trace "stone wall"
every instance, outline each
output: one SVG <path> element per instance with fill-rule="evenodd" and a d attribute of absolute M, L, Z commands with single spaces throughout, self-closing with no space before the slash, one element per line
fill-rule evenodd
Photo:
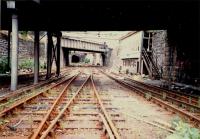
<path fill-rule="evenodd" d="M 158 66 L 158 67 L 162 73 L 162 78 L 166 80 L 170 80 L 175 81 L 176 79 L 176 60 L 177 55 L 176 51 L 176 47 L 169 45 L 168 41 L 167 30 L 159 30 L 154 32 L 152 38 L 152 48 L 154 51 L 157 58 Z"/>
<path fill-rule="evenodd" d="M 31 40 L 27 40 L 20 38 L 19 40 L 19 44 L 18 53 L 19 63 L 24 60 L 27 59 L 33 59 L 34 55 L 34 42 Z M 0 34 L 0 59 L 5 58 L 7 58 L 8 54 L 8 47 L 7 36 L 4 34 Z M 45 44 L 41 43 L 40 44 L 40 58 L 43 59 L 45 58 Z M 12 49 L 12 41 L 11 43 L 11 51 Z"/>
<path fill-rule="evenodd" d="M 155 31 L 157 32 L 153 33 L 152 42 L 152 48 L 156 54 L 157 58 L 158 67 L 159 69 L 164 65 L 165 57 L 165 51 L 167 51 L 166 48 L 168 47 L 167 38 L 167 31 L 163 30 L 159 31 Z"/>
<path fill-rule="evenodd" d="M 7 47 L 8 49 L 7 44 L 8 46 L 7 37 L 5 35 L 1 35 L 0 33 L 0 60 L 2 58 L 6 58 L 7 56 Z"/>
<path fill-rule="evenodd" d="M 158 61 L 159 69 L 163 68 L 162 69 L 163 73 L 162 75 L 163 79 L 170 81 L 179 82 L 186 82 L 187 79 L 185 78 L 189 78 L 188 69 L 190 68 L 189 61 L 181 55 L 179 54 L 184 53 L 186 52 L 179 50 L 179 47 L 183 47 L 181 46 L 178 47 L 178 45 L 176 42 L 176 36 L 175 36 L 169 40 L 169 38 L 168 34 L 166 30 L 159 30 L 161 31 L 157 31 L 153 34 L 152 41 L 152 47 L 156 54 L 158 58 Z"/>

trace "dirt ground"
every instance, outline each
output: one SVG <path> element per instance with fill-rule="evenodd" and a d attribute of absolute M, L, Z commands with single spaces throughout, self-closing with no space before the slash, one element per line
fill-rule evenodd
<path fill-rule="evenodd" d="M 112 102 L 111 102 L 113 106 L 114 106 L 119 109 L 113 111 L 115 111 L 120 112 L 123 117 L 127 120 L 123 123 L 123 126 L 129 127 L 134 136 L 130 137 L 133 139 L 161 139 L 166 138 L 167 135 L 171 134 L 170 132 L 166 131 L 166 130 L 153 125 L 148 123 L 152 123 L 156 125 L 164 124 L 165 125 L 170 125 L 171 121 L 177 116 L 171 112 L 167 111 L 162 108 L 138 95 L 132 91 L 120 85 L 114 81 L 110 79 L 104 75 L 99 73 L 94 76 L 98 90 L 101 94 L 101 97 L 111 98 Z M 124 134 L 125 138 L 129 138 L 128 135 Z"/>

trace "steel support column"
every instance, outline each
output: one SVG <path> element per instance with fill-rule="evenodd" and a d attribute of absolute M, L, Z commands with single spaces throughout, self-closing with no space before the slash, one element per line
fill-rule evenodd
<path fill-rule="evenodd" d="M 51 68 L 52 54 L 52 46 L 53 42 L 52 38 L 52 34 L 53 33 L 49 32 L 47 34 L 48 41 L 47 46 L 47 73 L 46 77 L 47 79 L 50 78 L 51 74 Z"/>
<path fill-rule="evenodd" d="M 102 58 L 102 65 L 105 66 L 106 66 L 106 62 L 105 58 L 106 58 L 105 54 L 101 54 Z"/>
<path fill-rule="evenodd" d="M 11 88 L 9 88 L 13 91 L 17 89 L 17 85 L 18 71 L 18 19 L 17 15 L 13 14 L 12 17 L 12 43 L 11 58 Z"/>
<path fill-rule="evenodd" d="M 39 73 L 39 31 L 35 31 L 34 42 L 34 84 L 37 84 L 38 83 Z"/>
<path fill-rule="evenodd" d="M 61 36 L 62 36 L 60 32 L 57 34 L 57 45 L 56 43 L 57 51 L 57 59 L 56 64 L 57 68 L 56 66 L 56 73 L 58 77 L 60 74 L 60 54 L 61 40 Z"/>
<path fill-rule="evenodd" d="M 68 66 L 70 65 L 69 62 L 70 64 L 69 59 L 70 59 L 69 56 L 69 50 L 65 51 L 66 56 L 65 54 L 66 61 L 64 62 L 66 62 L 65 65 Z"/>
<path fill-rule="evenodd" d="M 142 75 L 144 70 L 143 69 L 144 63 L 143 65 L 143 60 L 141 60 L 141 75 Z"/>
<path fill-rule="evenodd" d="M 142 57 L 142 53 L 143 45 L 144 31 L 142 31 L 141 34 L 141 45 L 139 49 L 140 56 L 139 57 L 139 69 L 140 75 L 142 73 L 141 69 L 142 61 L 141 62 Z"/>

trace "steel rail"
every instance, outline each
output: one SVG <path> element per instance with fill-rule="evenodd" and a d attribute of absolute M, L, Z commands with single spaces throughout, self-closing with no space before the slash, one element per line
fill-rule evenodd
<path fill-rule="evenodd" d="M 11 92 L 7 95 L 0 98 L 0 103 L 4 103 L 3 102 L 8 100 L 9 99 L 13 97 L 15 97 L 24 93 L 40 87 L 50 83 L 58 80 L 62 78 L 63 77 L 60 77 L 58 78 L 47 80 L 43 82 L 39 83 L 35 85 L 27 86 L 29 87 L 24 87 L 20 89 L 13 92 Z"/>
<path fill-rule="evenodd" d="M 188 108 L 193 108 L 194 111 L 199 112 L 200 112 L 200 107 L 196 105 L 190 104 L 192 103 L 185 102 L 181 100 L 174 98 L 170 96 L 169 97 L 167 93 L 164 99 L 168 101 L 170 101 L 183 105 L 190 107 Z M 161 93 L 154 90 L 148 89 L 149 88 L 144 88 L 140 86 L 136 85 L 138 86 L 135 86 L 135 87 L 140 89 L 148 93 L 151 93 L 151 95 L 156 96 L 159 98 L 163 98 L 164 94 L 161 94 Z M 132 84 L 128 83 L 127 82 L 122 80 L 120 81 L 125 82 L 128 84 L 132 85 L 133 86 Z M 112 75 L 107 75 L 110 76 Z M 187 108 L 186 110 L 188 110 Z"/>
<path fill-rule="evenodd" d="M 198 98 L 192 95 L 187 94 L 183 93 L 180 93 L 180 91 L 178 95 L 177 93 L 179 92 L 170 91 L 165 89 L 163 89 L 159 87 L 152 85 L 140 82 L 132 79 L 128 77 L 125 77 L 125 81 L 126 79 L 134 83 L 147 87 L 153 89 L 151 90 L 156 90 L 160 92 L 164 92 L 168 94 L 166 95 L 171 95 L 173 97 L 180 97 L 178 98 L 183 99 L 187 101 L 187 102 L 191 102 L 190 101 L 196 105 L 198 104 Z M 183 94 L 185 96 L 183 96 L 179 94 Z M 186 97 L 187 96 L 189 97 Z"/>
<path fill-rule="evenodd" d="M 173 112 L 178 113 L 182 116 L 186 117 L 187 118 L 196 122 L 197 127 L 199 127 L 200 122 L 200 118 L 197 117 L 189 113 L 184 111 L 177 108 L 172 105 L 171 105 L 160 99 L 153 96 L 152 95 L 150 100 L 154 102 L 155 103 L 161 104 L 162 105 L 167 108 L 171 109 Z M 101 72 L 113 80 L 114 80 L 119 83 L 126 86 L 127 87 L 128 87 L 135 90 L 138 94 L 143 96 L 144 98 L 146 94 L 144 94 L 146 93 L 140 90 L 141 89 L 136 88 L 129 84 L 127 84 L 127 83 L 115 78 L 114 78 L 106 73 L 100 70 Z"/>
<path fill-rule="evenodd" d="M 3 102 L 8 100 L 9 99 L 13 97 L 15 97 L 24 93 L 33 90 L 31 89 L 35 89 L 50 83 L 56 81 L 60 80 L 61 79 L 67 75 L 63 75 L 65 76 L 58 77 L 58 78 L 56 77 L 52 79 L 43 81 L 34 85 L 31 85 L 27 87 L 23 87 L 15 91 L 12 91 L 8 93 L 8 94 L 1 97 L 0 98 L 0 103 L 4 103 Z M 63 70 L 62 72 L 66 73 L 68 70 Z"/>
<path fill-rule="evenodd" d="M 97 90 L 94 83 L 93 77 L 92 75 L 91 80 L 94 91 L 99 103 L 102 110 L 103 114 L 105 117 L 112 131 L 114 136 L 115 136 L 115 139 L 120 139 L 121 138 L 118 132 L 116 127 L 115 127 L 113 122 L 112 121 L 110 117 L 106 111 L 105 106 L 104 108 L 103 102 L 102 102 L 98 92 L 97 91 Z"/>
<path fill-rule="evenodd" d="M 144 85 L 145 86 L 147 86 L 163 92 L 169 93 L 173 95 L 175 95 L 184 99 L 188 99 L 187 100 L 190 101 L 189 99 L 190 98 L 193 100 L 190 100 L 196 104 L 198 104 L 198 99 L 199 99 L 197 95 L 192 94 L 188 94 L 186 93 L 173 90 L 168 90 L 170 89 L 163 88 L 153 85 L 146 83 L 145 83 L 131 79 L 130 77 L 123 75 L 121 75 L 123 78 L 124 76 L 125 81 L 127 79 L 131 81 L 132 82 Z M 117 76 L 120 76 L 120 75 L 119 75 L 115 73 L 111 72 L 113 74 Z M 183 95 L 185 96 L 180 96 Z M 187 97 L 185 97 L 186 95 Z M 189 98 L 187 98 L 188 96 Z"/>
<path fill-rule="evenodd" d="M 31 139 L 36 139 L 44 126 L 50 116 L 50 115 L 57 104 L 63 95 L 64 93 L 72 82 L 73 81 L 76 79 L 79 74 L 78 74 L 71 79 L 70 80 L 61 92 L 57 98 L 54 102 L 50 109 L 45 116 L 37 129 L 31 137 Z"/>
<path fill-rule="evenodd" d="M 68 80 L 69 80 L 75 76 L 71 76 L 73 77 L 70 77 L 66 79 L 64 79 L 56 84 L 52 85 L 49 87 L 48 87 L 41 91 L 33 95 L 23 99 L 24 100 L 21 100 L 15 103 L 11 106 L 8 107 L 10 108 L 7 108 L 1 111 L 0 113 L 0 117 L 4 116 L 6 113 L 19 106 L 30 100 L 31 100 L 40 95 L 44 93 L 49 91 L 51 89 L 67 81 Z"/>
<path fill-rule="evenodd" d="M 170 96 L 169 97 L 167 93 L 166 96 L 165 100 L 170 101 L 177 102 L 175 103 L 183 104 L 190 107 L 191 108 L 193 108 L 199 112 L 200 111 L 200 107 L 189 103 L 187 102 L 185 102 L 181 100 L 179 100 Z M 142 86 L 135 86 L 135 87 L 140 89 L 144 91 L 148 91 L 150 93 L 154 96 L 158 96 L 160 98 L 164 97 L 162 96 L 164 95 L 160 93 L 146 88 L 147 89 L 140 87 Z M 126 82 L 126 83 L 131 85 L 131 84 Z"/>
<path fill-rule="evenodd" d="M 54 120 L 51 121 L 50 124 L 47 129 L 43 132 L 42 133 L 42 134 L 40 138 L 41 139 L 45 139 L 49 133 L 53 128 L 58 121 L 61 117 L 71 104 L 74 100 L 75 98 L 80 92 L 89 79 L 90 77 L 89 75 L 88 77 L 76 92 L 72 97 L 70 100 L 59 113 Z"/>
<path fill-rule="evenodd" d="M 107 121 L 104 116 L 100 113 L 99 114 L 99 115 L 101 118 L 107 132 L 109 136 L 109 139 L 115 139 L 115 138 L 111 129 Z"/>

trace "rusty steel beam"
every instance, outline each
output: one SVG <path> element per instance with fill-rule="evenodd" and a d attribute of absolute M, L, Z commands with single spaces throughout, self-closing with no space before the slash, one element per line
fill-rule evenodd
<path fill-rule="evenodd" d="M 37 129 L 32 136 L 31 139 L 36 139 L 39 135 L 42 130 L 42 129 L 50 116 L 50 115 L 58 102 L 59 102 L 64 93 L 72 82 L 73 81 L 76 79 L 79 74 L 78 74 L 71 79 L 70 80 L 64 88 L 57 98 L 54 102 L 50 109 L 45 116 Z"/>
<path fill-rule="evenodd" d="M 56 81 L 62 78 L 62 77 L 58 78 L 53 78 L 49 80 L 46 80 L 37 84 L 29 85 L 31 86 L 24 87 L 13 92 L 13 91 L 9 93 L 7 93 L 9 94 L 0 98 L 0 104 L 4 102 L 5 101 L 6 101 L 11 98 L 14 97 L 16 97 L 23 94 L 24 93 L 40 87 L 44 85 L 48 84 L 54 81 Z"/>
<path fill-rule="evenodd" d="M 100 113 L 99 112 L 99 116 L 100 116 L 105 127 L 109 137 L 109 139 L 115 139 L 115 138 L 109 125 L 104 116 Z"/>
<path fill-rule="evenodd" d="M 0 104 L 14 97 L 16 97 L 23 94 L 24 93 L 28 91 L 32 91 L 30 90 L 35 89 L 50 83 L 54 81 L 57 81 L 63 78 L 64 77 L 66 76 L 62 76 L 58 78 L 53 78 L 49 80 L 45 80 L 44 82 L 41 82 L 37 84 L 28 86 L 18 89 L 19 90 L 9 92 L 8 94 L 0 98 Z M 40 77 L 44 76 L 46 76 L 41 74 L 45 73 L 47 72 L 40 72 Z M 69 71 L 68 70 L 66 71 L 65 70 L 61 71 L 64 73 Z"/>
<path fill-rule="evenodd" d="M 57 86 L 63 83 L 72 78 L 73 78 L 73 76 L 69 78 L 63 80 L 58 83 L 54 84 L 49 87 L 48 87 L 45 89 L 33 95 L 26 98 L 24 98 L 21 100 L 16 102 L 11 106 L 7 108 L 0 112 L 0 117 L 5 116 L 3 115 L 7 115 L 5 114 L 12 110 L 18 107 L 19 106 L 20 106 L 28 101 L 29 101 L 44 93 Z"/>
<path fill-rule="evenodd" d="M 90 76 L 88 76 L 88 77 L 84 82 L 79 88 L 70 100 L 64 107 L 61 111 L 56 117 L 50 124 L 47 129 L 43 132 L 42 133 L 41 137 L 40 138 L 40 139 L 44 139 L 48 136 L 49 132 L 50 132 L 61 117 L 71 104 L 74 100 L 76 97 L 80 92 L 84 86 L 88 81 L 90 78 Z"/>
<path fill-rule="evenodd" d="M 179 104 L 183 104 L 189 107 L 189 108 L 193 108 L 197 111 L 200 112 L 200 107 L 196 105 L 194 105 L 184 101 L 176 99 L 176 98 L 169 96 L 168 95 L 170 94 L 166 94 L 165 100 L 175 102 Z M 137 88 L 139 88 L 145 92 L 146 91 L 150 93 L 154 96 L 159 97 L 157 98 L 162 98 L 163 96 L 163 94 L 149 89 L 145 89 L 141 87 L 137 86 Z M 127 84 L 129 84 L 128 82 Z"/>
<path fill-rule="evenodd" d="M 115 138 L 116 139 L 120 139 L 121 138 L 118 132 L 116 127 L 115 127 L 113 122 L 112 121 L 110 117 L 106 111 L 105 106 L 104 108 L 103 102 L 102 102 L 98 92 L 97 91 L 97 90 L 94 83 L 93 77 L 92 75 L 91 80 L 94 91 L 95 94 L 97 98 L 100 105 L 102 112 L 103 110 L 103 115 L 105 116 L 106 120 L 108 123 Z"/>
<path fill-rule="evenodd" d="M 138 84 L 152 89 L 160 92 L 164 92 L 168 94 L 166 95 L 171 95 L 173 97 L 178 97 L 188 102 L 190 101 L 190 97 L 191 98 L 191 102 L 197 105 L 198 105 L 198 97 L 193 95 L 185 94 L 183 92 L 183 94 L 179 92 L 175 92 L 171 90 L 170 91 L 165 89 L 163 89 L 159 87 L 152 85 L 146 84 L 132 79 L 128 77 L 125 77 L 125 79 L 127 79 L 132 82 Z M 182 96 L 183 95 L 185 96 Z M 189 97 L 186 97 L 187 96 Z"/>

